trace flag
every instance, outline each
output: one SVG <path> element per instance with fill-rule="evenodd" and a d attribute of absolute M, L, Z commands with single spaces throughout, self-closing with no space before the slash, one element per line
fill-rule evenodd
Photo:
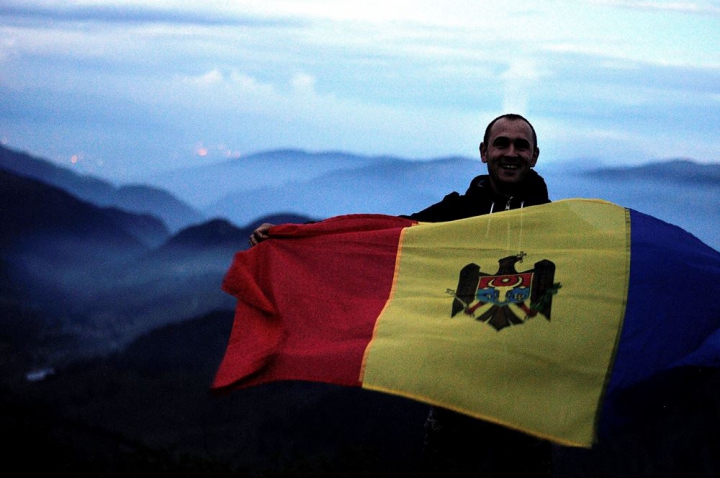
<path fill-rule="evenodd" d="M 574 199 L 444 223 L 419 223 L 400 217 L 366 214 L 340 216 L 307 225 L 287 224 L 272 227 L 269 240 L 235 255 L 222 287 L 238 299 L 235 320 L 226 351 L 211 387 L 216 393 L 278 380 L 316 381 L 380 391 L 447 408 L 566 445 L 590 447 L 597 435 L 598 423 L 613 412 L 607 401 L 618 399 L 624 391 L 661 372 L 685 365 L 720 365 L 720 306 L 715 299 L 720 285 L 720 254 L 683 230 L 642 213 L 604 201 Z"/>

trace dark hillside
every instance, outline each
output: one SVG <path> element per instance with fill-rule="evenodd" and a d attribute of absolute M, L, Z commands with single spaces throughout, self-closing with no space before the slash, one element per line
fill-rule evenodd
<path fill-rule="evenodd" d="M 74 193 L 79 197 L 90 199 L 100 204 L 107 204 L 114 191 L 113 184 L 91 176 L 80 175 L 68 169 L 56 165 L 48 161 L 23 152 L 16 151 L 0 145 L 0 168 L 18 175 L 29 178 L 39 180 Z"/>
<path fill-rule="evenodd" d="M 216 219 L 181 230 L 161 246 L 124 262 L 118 267 L 104 271 L 102 282 L 96 287 L 92 301 L 84 305 L 83 312 L 97 324 L 102 324 L 107 331 L 113 330 L 113 340 L 117 346 L 124 346 L 132 339 L 150 331 L 154 328 L 181 321 L 218 309 L 234 309 L 234 299 L 221 290 L 222 279 L 230 266 L 234 253 L 248 248 L 248 236 L 257 224 L 240 228 L 222 219 Z M 298 216 L 277 215 L 257 220 L 280 223 L 292 221 L 306 222 L 309 218 Z"/>
<path fill-rule="evenodd" d="M 189 225 L 201 222 L 205 220 L 202 214 L 166 191 L 149 186 L 136 184 L 120 186 L 107 204 L 140 214 L 144 213 L 159 216 L 173 232 Z"/>
<path fill-rule="evenodd" d="M 327 385 L 292 382 L 271 384 L 217 397 L 210 396 L 209 387 L 224 350 L 232 322 L 232 312 L 214 312 L 198 319 L 156 330 L 132 344 L 125 351 L 103 360 L 79 363 L 40 383 L 15 383 L 3 393 L 0 408 L 0 426 L 17 437 L 8 456 L 18 459 L 32 450 L 39 459 L 30 466 L 46 473 L 65 467 L 75 471 L 74 476 L 135 476 L 138 471 L 153 477 L 161 468 L 178 476 L 227 476 L 410 477 L 416 464 L 426 406 L 392 396 Z"/>
<path fill-rule="evenodd" d="M 159 220 L 148 217 L 132 218 L 131 214 L 115 210 L 108 210 L 80 200 L 62 190 L 47 184 L 0 170 L 0 255 L 7 284 L 5 296 L 12 290 L 13 300 L 4 303 L 6 307 L 10 304 L 22 311 L 44 311 L 44 326 L 56 329 L 58 320 L 76 315 L 71 303 L 90 292 L 86 284 L 97 283 L 97 279 L 87 283 L 86 277 L 146 250 L 146 245 L 138 238 L 145 236 L 159 237 L 167 233 Z"/>
<path fill-rule="evenodd" d="M 110 213 L 98 206 L 82 201 L 60 189 L 38 181 L 18 176 L 0 169 L 0 204 L 4 204 L 0 211 L 0 224 L 2 224 L 2 236 L 0 236 L 0 247 L 7 249 L 28 251 L 33 243 L 63 238 L 68 241 L 79 240 L 92 236 L 95 241 L 111 247 L 118 252 L 134 253 L 143 248 L 142 243 L 129 230 L 125 230 L 117 220 L 121 215 L 116 211 Z M 39 250 L 35 252 L 48 256 L 51 254 Z M 158 227 L 160 223 L 155 221 L 151 226 Z M 79 255 L 88 252 L 78 250 Z M 72 253 L 72 248 L 66 252 Z"/>
<path fill-rule="evenodd" d="M 112 219 L 115 223 L 138 239 L 145 245 L 151 247 L 157 246 L 166 240 L 169 235 L 169 231 L 163 222 L 156 217 L 149 214 L 135 213 L 130 213 L 125 210 L 113 207 L 107 207 L 103 209 L 106 215 Z"/>
<path fill-rule="evenodd" d="M 105 359 L 78 363 L 45 380 L 35 383 L 4 379 L 0 394 L 0 428 L 14 438 L 6 449 L 6 465 L 53 476 L 58 469 L 67 470 L 73 476 L 131 476 L 346 477 L 411 478 L 417 475 L 427 406 L 389 395 L 349 388 L 299 382 L 282 382 L 235 391 L 217 398 L 209 395 L 209 387 L 229 334 L 233 312 L 219 310 L 196 319 L 158 329 L 135 341 L 126 350 Z M 602 438 L 593 450 L 556 448 L 556 478 L 708 478 L 718 476 L 720 443 L 715 434 L 719 421 L 720 372 L 696 369 L 660 377 L 627 402 L 641 400 L 643 415 L 636 417 L 636 425 Z M 37 459 L 26 462 L 29 453 Z"/>
<path fill-rule="evenodd" d="M 76 197 L 99 206 L 114 207 L 135 213 L 152 215 L 161 219 L 173 231 L 194 223 L 200 222 L 204 219 L 200 213 L 167 192 L 156 188 L 142 185 L 126 185 L 119 188 L 107 181 L 90 176 L 78 174 L 74 171 L 56 165 L 47 160 L 0 146 L 0 168 L 16 175 L 37 180 L 64 190 Z"/>
<path fill-rule="evenodd" d="M 88 203 L 54 186 L 0 169 L 0 278 L 0 302 L 4 331 L 29 347 L 28 361 L 38 366 L 52 360 L 64 362 L 90 355 L 100 355 L 120 349 L 137 337 L 155 328 L 181 321 L 218 309 L 233 308 L 233 298 L 221 291 L 221 282 L 236 252 L 248 247 L 248 236 L 256 224 L 241 229 L 220 218 L 183 229 L 171 238 L 162 222 L 155 217 Z M 277 215 L 257 221 L 306 222 L 308 217 Z"/>
<path fill-rule="evenodd" d="M 199 225 L 189 227 L 180 231 L 166 242 L 159 250 L 187 249 L 225 247 L 231 247 L 238 249 L 240 245 L 247 242 L 248 235 L 246 231 L 235 226 L 228 221 L 223 219 L 214 219 Z"/>

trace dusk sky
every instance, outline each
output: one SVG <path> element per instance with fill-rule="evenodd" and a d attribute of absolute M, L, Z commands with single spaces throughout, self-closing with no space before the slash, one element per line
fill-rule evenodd
<path fill-rule="evenodd" d="M 480 1 L 394 0 L 351 2 L 342 0 L 162 1 L 76 1 L 2 0 L 0 7 L 0 140 L 3 145 L 120 182 L 161 170 L 212 163 L 270 149 L 297 148 L 313 151 L 340 150 L 352 153 L 422 159 L 453 155 L 474 157 L 486 123 L 504 111 L 524 114 L 536 125 L 541 150 L 540 163 L 634 164 L 679 157 L 720 164 L 720 1 Z"/>

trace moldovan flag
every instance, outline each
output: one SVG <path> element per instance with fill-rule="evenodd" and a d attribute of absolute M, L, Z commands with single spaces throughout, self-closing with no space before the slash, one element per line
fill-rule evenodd
<path fill-rule="evenodd" d="M 658 373 L 683 365 L 720 366 L 720 254 L 685 231 L 647 215 L 600 200 L 575 199 L 443 223 L 419 223 L 395 216 L 359 214 L 335 217 L 312 224 L 285 224 L 272 227 L 269 240 L 235 255 L 222 287 L 238 299 L 235 320 L 226 352 L 212 385 L 216 393 L 277 380 L 317 381 L 384 392 L 444 407 L 570 446 L 591 447 L 608 403 L 627 389 Z"/>

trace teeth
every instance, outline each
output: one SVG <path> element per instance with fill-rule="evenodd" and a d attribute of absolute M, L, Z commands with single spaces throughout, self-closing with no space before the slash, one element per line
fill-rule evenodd
<path fill-rule="evenodd" d="M 512 170 L 520 168 L 516 165 L 503 165 L 501 166 L 505 169 L 512 169 Z"/>

